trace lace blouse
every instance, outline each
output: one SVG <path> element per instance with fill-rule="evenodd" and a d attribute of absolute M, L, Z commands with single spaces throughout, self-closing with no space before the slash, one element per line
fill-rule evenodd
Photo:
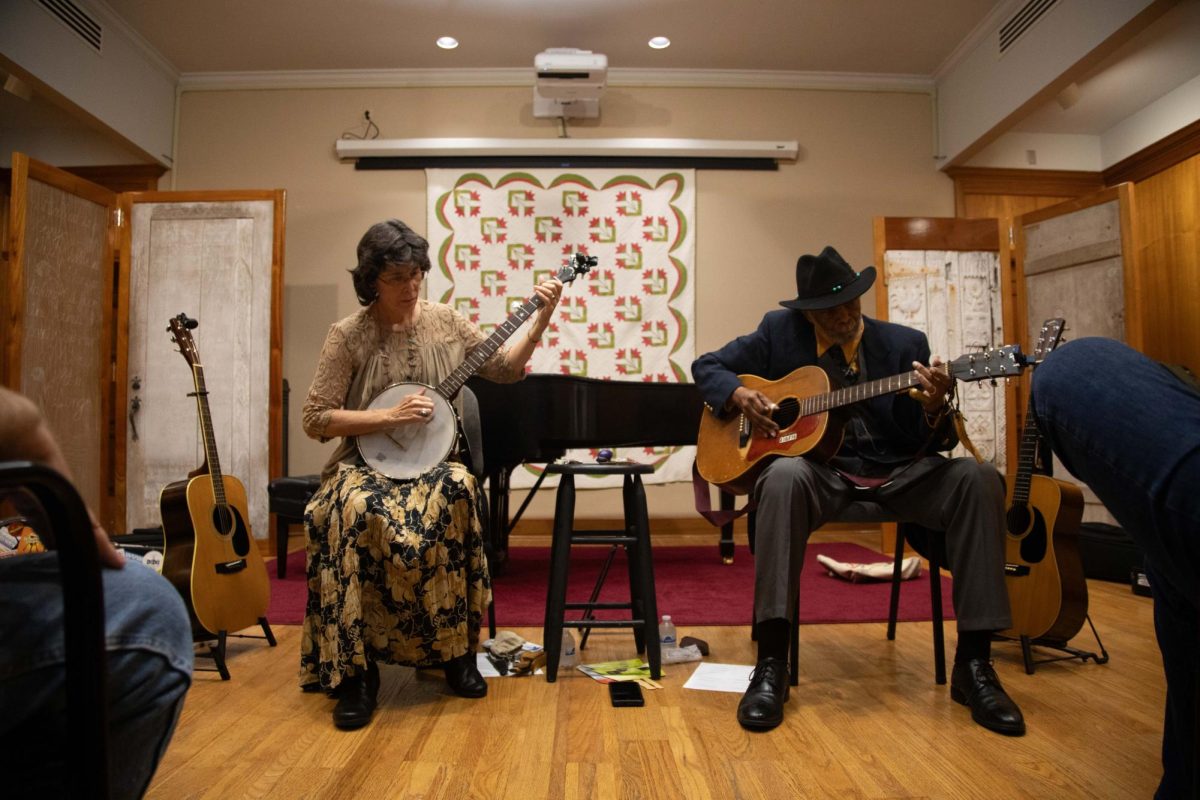
<path fill-rule="evenodd" d="M 486 338 L 479 328 L 450 306 L 421 299 L 416 321 L 398 330 L 386 329 L 376 319 L 369 306 L 331 325 L 319 357 L 316 372 L 302 411 L 302 424 L 306 435 L 323 442 L 330 441 L 325 433 L 334 409 L 363 409 L 380 390 L 396 382 L 417 382 L 435 386 L 464 361 L 469 352 Z M 478 373 L 487 379 L 503 383 L 515 382 L 524 378 L 524 369 L 510 366 L 507 347 L 502 347 L 483 364 Z M 335 472 L 338 463 L 360 463 L 354 437 L 344 437 L 321 473 L 324 478 Z"/>

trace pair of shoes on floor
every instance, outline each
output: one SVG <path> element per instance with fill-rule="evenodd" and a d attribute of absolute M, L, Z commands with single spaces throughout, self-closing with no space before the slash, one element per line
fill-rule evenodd
<path fill-rule="evenodd" d="M 345 730 L 351 730 L 361 728 L 369 723 L 377 704 L 377 698 L 380 682 L 378 666 L 373 662 L 368 662 L 364 675 L 360 673 L 343 679 L 337 690 L 338 700 L 333 711 L 333 720 L 336 727 Z"/>
<path fill-rule="evenodd" d="M 778 658 L 768 657 L 758 662 L 751 676 L 748 688 L 738 705 L 737 718 L 742 727 L 751 730 L 763 731 L 775 728 L 783 721 L 784 711 L 783 707 L 789 696 L 789 674 L 787 660 Z"/>
<path fill-rule="evenodd" d="M 470 698 L 483 698 L 487 693 L 488 687 L 477 666 L 476 656 L 474 652 L 469 651 L 464 655 L 444 663 L 443 667 L 448 685 L 459 696 Z"/>
<path fill-rule="evenodd" d="M 970 707 L 973 721 L 990 730 L 1009 736 L 1022 736 L 1027 732 L 1021 711 L 1005 692 L 990 661 L 985 659 L 971 659 L 962 663 L 955 663 L 952 673 L 950 692 L 952 700 Z"/>

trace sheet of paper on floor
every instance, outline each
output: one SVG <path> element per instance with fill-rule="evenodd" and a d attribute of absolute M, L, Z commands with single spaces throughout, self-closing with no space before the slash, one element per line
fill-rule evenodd
<path fill-rule="evenodd" d="M 700 663 L 682 688 L 689 689 L 742 693 L 746 691 L 754 667 L 750 665 L 740 665 L 709 663 Z"/>

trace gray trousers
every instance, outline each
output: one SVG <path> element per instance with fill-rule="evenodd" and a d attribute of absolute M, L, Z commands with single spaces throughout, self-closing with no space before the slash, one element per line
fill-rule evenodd
<path fill-rule="evenodd" d="M 828 466 L 800 457 L 778 458 L 766 467 L 756 483 L 755 592 L 755 620 L 793 618 L 807 540 L 812 531 L 846 513 L 857 500 L 878 504 L 887 520 L 913 522 L 945 533 L 948 564 L 953 576 L 953 600 L 959 631 L 1003 630 L 1011 626 L 1011 617 L 1004 577 L 1005 550 L 1004 489 L 999 473 L 990 464 L 979 464 L 972 458 L 945 459 L 931 455 L 916 463 L 886 486 L 869 491 L 856 488 Z"/>

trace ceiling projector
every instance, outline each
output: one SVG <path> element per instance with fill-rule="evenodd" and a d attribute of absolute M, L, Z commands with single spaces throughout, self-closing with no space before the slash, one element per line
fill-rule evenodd
<path fill-rule="evenodd" d="M 607 72 L 607 56 L 589 51 L 571 48 L 551 48 L 535 56 L 534 118 L 597 118 L 599 114 L 599 100 L 606 86 Z"/>

